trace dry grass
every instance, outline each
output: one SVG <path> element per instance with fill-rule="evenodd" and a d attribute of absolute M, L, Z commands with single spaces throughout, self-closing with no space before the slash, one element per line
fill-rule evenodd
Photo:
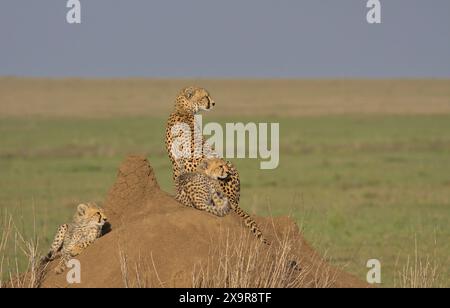
<path fill-rule="evenodd" d="M 236 238 L 231 238 L 229 232 L 222 242 L 212 242 L 208 258 L 195 265 L 192 271 L 185 272 L 187 278 L 191 277 L 191 287 L 197 288 L 330 288 L 335 284 L 336 280 L 337 269 L 331 267 L 319 258 L 314 258 L 305 262 L 297 257 L 296 251 L 302 247 L 300 241 L 290 232 L 281 238 L 268 249 L 261 243 L 253 239 L 251 233 L 244 232 Z M 131 261 L 123 248 L 119 246 L 119 257 L 122 280 L 124 288 L 168 287 L 170 283 L 161 281 L 158 274 L 157 266 L 153 260 L 143 260 L 139 257 L 136 261 Z"/>
<path fill-rule="evenodd" d="M 235 116 L 238 109 L 240 115 L 263 116 L 292 116 L 344 114 L 450 114 L 449 98 L 450 94 L 450 80 L 210 80 L 169 80 L 135 79 L 99 80 L 63 79 L 59 80 L 37 79 L 0 78 L 0 116 L 55 116 L 62 117 L 73 116 L 86 117 L 151 115 L 156 116 L 166 116 L 171 109 L 176 95 L 181 88 L 190 85 L 196 85 L 208 88 L 218 105 L 215 115 Z"/>
<path fill-rule="evenodd" d="M 11 288 L 38 288 L 41 282 L 44 277 L 45 269 L 40 266 L 39 241 L 35 235 L 36 225 L 33 225 L 34 234 L 30 239 L 26 238 L 23 234 L 17 227 L 11 215 L 4 212 L 0 224 L 0 230 L 1 234 L 0 243 L 0 288 L 4 287 Z M 24 259 L 26 264 L 21 264 Z"/>
<path fill-rule="evenodd" d="M 445 283 L 444 283 L 440 274 L 442 269 L 436 260 L 436 257 L 432 258 L 428 255 L 422 256 L 419 255 L 417 240 L 415 243 L 415 248 L 414 257 L 412 258 L 408 256 L 406 264 L 400 268 L 397 273 L 395 283 L 395 287 L 400 288 L 443 288 Z"/>
<path fill-rule="evenodd" d="M 261 242 L 254 241 L 250 233 L 245 232 L 234 238 L 228 233 L 221 242 L 212 243 L 208 259 L 195 265 L 193 270 L 189 274 L 194 288 L 329 288 L 335 286 L 337 279 L 337 269 L 330 266 L 320 258 L 315 256 L 307 259 L 299 259 L 297 251 L 304 245 L 292 232 L 287 232 L 282 238 L 278 238 L 268 250 Z M 17 227 L 11 215 L 3 214 L 0 223 L 0 288 L 39 288 L 45 274 L 45 268 L 39 267 L 39 240 L 35 235 L 28 240 Z M 442 269 L 435 258 L 426 255 L 421 257 L 416 241 L 416 246 L 413 257 L 408 257 L 407 261 L 396 273 L 395 288 L 428 288 L 445 287 L 441 274 Z M 144 260 L 139 256 L 135 262 L 131 262 L 124 250 L 119 246 L 119 256 L 123 286 L 129 288 L 167 287 L 166 283 L 162 282 L 152 256 L 149 260 Z M 20 260 L 26 260 L 26 264 L 20 264 Z"/>
<path fill-rule="evenodd" d="M 144 288 L 165 287 L 164 283 L 161 281 L 152 256 L 151 257 L 152 264 L 151 266 L 139 256 L 136 261 L 132 262 L 129 259 L 128 255 L 120 244 L 118 248 L 119 254 L 119 260 L 120 264 L 121 276 L 124 288 Z"/>
<path fill-rule="evenodd" d="M 305 261 L 298 258 L 296 253 L 302 244 L 292 232 L 287 232 L 283 237 L 279 239 L 268 249 L 261 243 L 253 240 L 250 233 L 241 234 L 239 238 L 235 239 L 230 238 L 229 233 L 223 242 L 212 245 L 210 255 L 206 263 L 200 264 L 195 268 L 192 274 L 192 286 L 196 288 L 300 288 L 304 287 L 327 288 L 332 286 L 336 278 L 336 272 L 319 259 Z"/>

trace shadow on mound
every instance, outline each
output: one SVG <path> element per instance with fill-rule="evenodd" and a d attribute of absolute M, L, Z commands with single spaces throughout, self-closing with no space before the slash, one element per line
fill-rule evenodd
<path fill-rule="evenodd" d="M 219 218 L 204 212 L 182 206 L 171 196 L 160 189 L 153 171 L 146 158 L 139 156 L 129 156 L 120 167 L 116 182 L 110 191 L 104 203 L 104 207 L 110 220 L 111 230 L 98 240 L 77 258 L 81 265 L 81 284 L 67 284 L 66 273 L 59 275 L 54 274 L 53 270 L 58 260 L 49 265 L 41 287 L 368 287 L 365 283 L 327 264 L 304 240 L 294 222 L 287 217 L 271 218 L 255 218 L 272 244 L 269 248 L 262 244 L 249 233 L 237 215 L 231 214 L 223 218 Z"/>

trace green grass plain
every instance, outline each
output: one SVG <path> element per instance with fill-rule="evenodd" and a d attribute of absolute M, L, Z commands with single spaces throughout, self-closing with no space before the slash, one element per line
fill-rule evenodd
<path fill-rule="evenodd" d="M 336 264 L 364 280 L 367 272 L 366 263 L 368 259 L 379 259 L 382 264 L 383 286 L 393 286 L 396 272 L 406 263 L 408 256 L 414 257 L 416 244 L 421 256 L 429 256 L 440 265 L 441 277 L 445 285 L 449 285 L 450 239 L 450 113 L 440 112 L 433 114 L 401 114 L 352 112 L 348 114 L 280 115 L 217 115 L 213 112 L 205 115 L 204 122 L 280 122 L 280 166 L 275 170 L 259 170 L 259 159 L 233 159 L 241 174 L 242 188 L 241 207 L 260 215 L 292 215 L 302 228 L 307 239 Z M 34 115 L 23 116 L 4 114 L 0 119 L 0 208 L 12 213 L 26 234 L 31 234 L 34 215 L 42 248 L 48 247 L 57 225 L 69 220 L 77 203 L 88 200 L 102 201 L 115 179 L 118 165 L 130 153 L 145 153 L 154 168 L 161 188 L 172 193 L 170 164 L 164 148 L 165 115 L 112 115 L 105 117 L 86 116 Z"/>

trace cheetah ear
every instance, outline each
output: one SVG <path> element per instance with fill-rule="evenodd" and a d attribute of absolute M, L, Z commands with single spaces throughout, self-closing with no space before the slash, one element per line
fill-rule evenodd
<path fill-rule="evenodd" d="M 195 91 L 194 87 L 187 87 L 186 89 L 185 87 L 184 94 L 187 99 L 191 99 L 193 96 Z"/>
<path fill-rule="evenodd" d="M 85 204 L 79 204 L 77 208 L 77 214 L 81 216 L 85 214 L 85 213 L 88 208 L 89 207 Z"/>

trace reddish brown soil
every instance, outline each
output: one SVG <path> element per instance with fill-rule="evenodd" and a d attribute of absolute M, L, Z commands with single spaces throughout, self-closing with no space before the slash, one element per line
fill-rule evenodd
<path fill-rule="evenodd" d="M 112 227 L 111 231 L 99 239 L 77 258 L 81 263 L 81 284 L 69 285 L 66 281 L 66 275 L 55 275 L 52 270 L 56 262 L 50 265 L 41 287 L 125 287 L 123 271 L 121 267 L 121 257 L 126 256 L 128 266 L 129 286 L 138 286 L 136 272 L 141 272 L 139 280 L 146 281 L 144 286 L 185 287 L 192 287 L 192 272 L 194 267 L 211 257 L 211 248 L 225 233 L 230 237 L 247 232 L 238 216 L 231 214 L 221 219 L 204 212 L 182 206 L 166 193 L 160 190 L 154 173 L 146 158 L 138 156 L 129 156 L 120 167 L 116 182 L 106 198 L 104 205 Z M 285 216 L 273 219 L 256 217 L 257 221 L 263 229 L 267 237 L 274 243 L 289 230 L 295 230 L 293 235 L 301 244 L 296 251 L 301 264 L 320 264 L 313 273 L 317 276 L 333 276 L 330 287 L 368 287 L 362 281 L 325 263 L 319 255 L 305 242 L 293 221 Z M 249 237 L 249 242 L 254 241 L 253 237 Z M 315 286 L 313 282 L 306 286 Z"/>

